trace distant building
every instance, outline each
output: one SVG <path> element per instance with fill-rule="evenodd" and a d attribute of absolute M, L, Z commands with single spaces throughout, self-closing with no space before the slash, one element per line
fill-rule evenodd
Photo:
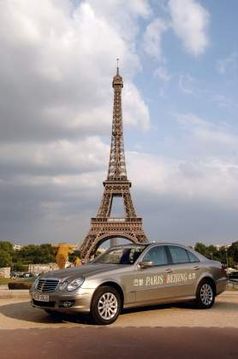
<path fill-rule="evenodd" d="M 232 244 L 217 244 L 219 245 L 214 245 L 217 250 L 220 250 L 223 246 L 223 248 L 227 249 L 232 246 L 230 245 Z"/>
<path fill-rule="evenodd" d="M 4 268 L 0 268 L 0 278 L 10 278 L 11 267 L 2 267 Z"/>
<path fill-rule="evenodd" d="M 23 245 L 17 244 L 13 244 L 13 249 L 17 251 L 21 250 L 23 247 Z"/>
<path fill-rule="evenodd" d="M 37 275 L 41 273 L 45 273 L 49 271 L 56 270 L 58 269 L 58 267 L 56 263 L 51 263 L 47 264 L 29 264 L 28 267 L 28 272 L 33 273 L 31 274 Z"/>

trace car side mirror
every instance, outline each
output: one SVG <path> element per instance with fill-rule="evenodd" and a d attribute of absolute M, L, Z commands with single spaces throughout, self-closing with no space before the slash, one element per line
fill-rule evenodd
<path fill-rule="evenodd" d="M 139 263 L 138 264 L 138 265 L 140 269 L 144 269 L 152 267 L 154 264 L 152 261 L 143 261 Z"/>

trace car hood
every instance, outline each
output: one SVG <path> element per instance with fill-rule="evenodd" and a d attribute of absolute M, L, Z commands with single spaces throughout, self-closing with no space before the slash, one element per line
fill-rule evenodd
<path fill-rule="evenodd" d="M 126 265 L 108 264 L 88 264 L 75 268 L 70 268 L 59 270 L 48 272 L 40 276 L 41 279 L 45 279 L 49 278 L 54 279 L 61 279 L 59 280 L 71 278 L 72 279 L 77 278 L 81 276 L 85 278 L 94 275 L 105 272 L 111 272 L 109 271 L 119 270 L 126 267 L 130 267 Z"/>

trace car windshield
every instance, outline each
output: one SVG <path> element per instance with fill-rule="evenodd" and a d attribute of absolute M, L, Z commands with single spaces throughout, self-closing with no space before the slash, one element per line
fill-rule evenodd
<path fill-rule="evenodd" d="M 110 249 L 101 255 L 92 262 L 94 263 L 115 264 L 123 264 L 130 265 L 135 263 L 135 262 L 138 258 L 145 248 L 145 246 L 134 246 L 132 247 L 124 247 L 114 248 Z"/>

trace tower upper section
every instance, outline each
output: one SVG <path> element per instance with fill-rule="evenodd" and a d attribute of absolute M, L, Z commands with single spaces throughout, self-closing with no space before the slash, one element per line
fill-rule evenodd
<path fill-rule="evenodd" d="M 121 98 L 121 94 L 123 86 L 123 80 L 119 73 L 119 68 L 117 64 L 117 72 L 113 79 L 112 86 L 114 90 L 113 116 L 113 117 L 110 155 L 108 173 L 107 180 L 115 180 L 113 181 L 127 180 L 126 165 L 125 160 L 124 145 L 123 134 L 122 111 Z"/>
<path fill-rule="evenodd" d="M 117 70 L 116 74 L 113 78 L 112 86 L 115 90 L 115 87 L 120 86 L 122 89 L 123 85 L 123 80 L 119 73 L 119 68 L 117 63 Z"/>

